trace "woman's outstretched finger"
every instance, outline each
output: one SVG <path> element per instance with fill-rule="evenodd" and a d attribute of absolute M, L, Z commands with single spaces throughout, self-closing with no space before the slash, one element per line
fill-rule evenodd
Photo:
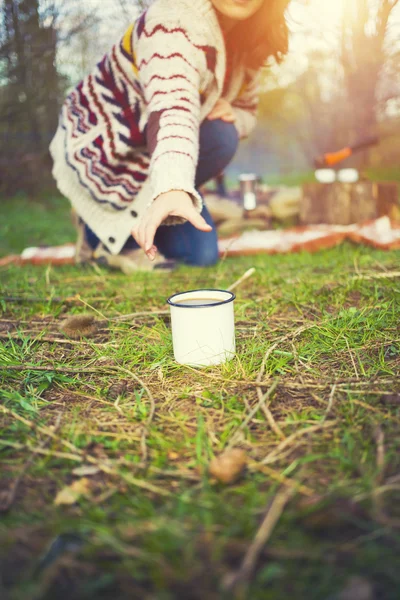
<path fill-rule="evenodd" d="M 142 247 L 147 254 L 152 248 L 154 244 L 154 238 L 157 230 L 161 223 L 160 219 L 155 220 L 153 219 L 148 222 L 144 232 L 143 245 Z"/>
<path fill-rule="evenodd" d="M 157 249 L 155 245 L 153 245 L 151 249 L 146 253 L 148 257 L 150 260 L 154 260 L 155 257 L 158 250 Z"/>
<path fill-rule="evenodd" d="M 153 211 L 149 211 L 148 213 L 141 223 L 140 232 L 140 245 L 145 252 L 147 252 L 147 241 L 149 228 L 152 228 L 154 230 L 153 237 L 150 244 L 148 244 L 149 249 L 153 245 L 153 241 L 156 230 L 159 224 L 155 221 L 155 217 Z M 153 223 L 155 223 L 155 229 L 153 224 Z"/>
<path fill-rule="evenodd" d="M 138 245 L 140 245 L 139 240 L 139 228 L 137 227 L 131 231 L 131 234 L 134 239 Z"/>
<path fill-rule="evenodd" d="M 212 230 L 212 228 L 198 212 L 194 209 L 189 211 L 182 216 L 188 220 L 193 226 L 202 231 L 207 232 Z"/>

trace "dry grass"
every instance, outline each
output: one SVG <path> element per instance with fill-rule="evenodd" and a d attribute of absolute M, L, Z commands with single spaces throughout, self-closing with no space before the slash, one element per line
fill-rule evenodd
<path fill-rule="evenodd" d="M 322 600 L 341 589 L 351 575 L 366 577 L 379 599 L 396 599 L 400 583 L 396 562 L 399 546 L 400 463 L 398 449 L 400 414 L 399 287 L 396 278 L 378 276 L 396 270 L 397 256 L 346 246 L 313 256 L 305 255 L 228 260 L 209 270 L 180 269 L 167 277 L 143 274 L 130 278 L 114 273 L 83 271 L 78 268 L 3 270 L 0 326 L 1 438 L 2 485 L 6 493 L 18 482 L 13 501 L 0 526 L 3 590 L 13 600 L 62 598 L 201 598 L 246 597 L 252 600 L 282 600 L 288 597 Z M 253 265 L 257 272 L 236 290 L 238 357 L 226 366 L 201 371 L 174 364 L 165 298 L 174 291 L 199 287 L 228 287 Z M 227 488 L 209 478 L 208 466 L 212 458 L 230 446 L 244 449 L 249 463 L 243 478 Z M 62 335 L 60 325 L 68 315 L 90 313 L 105 322 L 90 338 L 70 340 Z M 89 492 L 68 508 L 53 505 L 57 492 L 83 476 L 89 478 Z"/>

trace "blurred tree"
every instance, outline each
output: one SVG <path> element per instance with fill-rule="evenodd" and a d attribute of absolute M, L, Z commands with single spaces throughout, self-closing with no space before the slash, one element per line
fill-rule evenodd
<path fill-rule="evenodd" d="M 317 31 L 308 18 L 311 14 L 305 6 L 301 23 L 296 21 L 294 37 L 298 37 L 294 47 L 302 50 L 301 57 L 304 67 L 299 66 L 299 58 L 292 53 L 284 66 L 265 73 L 264 92 L 261 98 L 257 133 L 263 140 L 252 138 L 246 145 L 246 162 L 250 164 L 264 149 L 266 170 L 278 168 L 282 172 L 312 168 L 315 157 L 367 137 L 382 135 L 382 142 L 379 147 L 349 159 L 347 165 L 366 166 L 367 162 L 376 165 L 399 164 L 400 62 L 400 38 L 394 27 L 399 26 L 400 0 L 347 0 L 342 21 L 331 25 L 329 42 L 326 38 L 326 30 Z M 312 5 L 317 14 L 323 3 L 316 0 Z M 294 0 L 292 6 L 300 4 L 303 0 Z M 312 44 L 306 44 L 305 37 L 312 39 Z M 243 152 L 238 155 L 239 160 L 245 156 Z"/>
<path fill-rule="evenodd" d="M 9 133 L 13 123 L 20 122 L 22 117 L 26 124 L 26 131 L 30 134 L 26 140 L 28 149 L 32 151 L 38 150 L 41 140 L 38 117 L 36 109 L 37 97 L 37 83 L 34 72 L 35 68 L 33 61 L 35 50 L 33 43 L 35 36 L 35 29 L 38 25 L 38 0 L 5 0 L 3 7 L 4 41 L 0 49 L 0 57 L 5 61 L 5 67 L 2 71 L 6 80 L 7 90 L 3 107 L 2 121 L 6 126 L 6 132 Z"/>
<path fill-rule="evenodd" d="M 389 36 L 391 16 L 399 0 L 353 0 L 345 4 L 341 40 L 341 57 L 344 74 L 344 81 L 347 98 L 346 106 L 349 119 L 350 131 L 354 137 L 361 138 L 376 135 L 382 91 L 381 86 L 386 66 L 393 61 L 397 63 L 397 78 L 399 73 L 399 55 L 398 51 L 393 54 L 388 40 Z M 386 90 L 386 96 L 393 92 Z M 394 64 L 388 68 L 393 69 Z"/>
<path fill-rule="evenodd" d="M 76 17 L 76 6 L 79 0 L 4 0 L 0 11 L 0 187 L 3 192 L 12 193 L 18 189 L 34 192 L 53 183 L 50 178 L 51 166 L 48 148 L 57 126 L 59 109 L 68 84 L 66 77 L 59 72 L 57 62 L 59 44 L 68 44 L 73 37 L 92 25 L 95 20 L 93 7 Z M 69 26 L 60 29 L 59 22 L 69 21 Z M 72 12 L 75 18 L 68 19 Z"/>
<path fill-rule="evenodd" d="M 1 87 L 0 104 L 0 129 L 1 143 L 0 158 L 1 180 L 3 187 L 11 191 L 23 182 L 30 188 L 38 181 L 37 173 L 47 152 L 48 143 L 55 130 L 58 113 L 58 103 L 60 79 L 55 65 L 56 47 L 56 35 L 54 30 L 43 26 L 40 16 L 39 0 L 5 0 L 2 9 L 0 56 Z"/>
<path fill-rule="evenodd" d="M 267 86 L 267 91 L 261 95 L 259 113 L 260 124 L 270 130 L 269 143 L 273 148 L 273 152 L 282 157 L 281 170 L 312 168 L 316 157 L 347 141 L 346 128 L 339 108 L 344 100 L 343 86 L 337 84 L 341 77 L 338 71 L 338 63 L 335 57 L 325 49 L 311 50 L 308 56 L 308 67 L 288 84 L 279 86 L 279 76 L 275 86 Z M 266 81 L 270 78 L 270 72 L 265 72 Z"/>

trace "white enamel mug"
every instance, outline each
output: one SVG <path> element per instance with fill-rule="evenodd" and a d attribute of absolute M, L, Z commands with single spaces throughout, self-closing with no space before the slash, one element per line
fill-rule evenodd
<path fill-rule="evenodd" d="M 234 310 L 235 294 L 229 291 L 210 289 L 201 289 L 176 294 L 167 299 L 170 306 L 173 346 L 175 359 L 178 363 L 192 366 L 201 367 L 221 364 L 233 358 L 236 350 L 235 341 Z"/>

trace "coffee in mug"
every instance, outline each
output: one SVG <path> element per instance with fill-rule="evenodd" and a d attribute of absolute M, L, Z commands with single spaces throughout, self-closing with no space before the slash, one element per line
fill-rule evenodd
<path fill-rule="evenodd" d="M 217 298 L 206 298 L 208 297 L 200 298 L 191 298 L 193 297 L 185 299 L 179 300 L 179 299 L 175 301 L 175 304 L 182 306 L 205 306 L 210 305 L 217 304 L 221 302 L 221 300 Z"/>

